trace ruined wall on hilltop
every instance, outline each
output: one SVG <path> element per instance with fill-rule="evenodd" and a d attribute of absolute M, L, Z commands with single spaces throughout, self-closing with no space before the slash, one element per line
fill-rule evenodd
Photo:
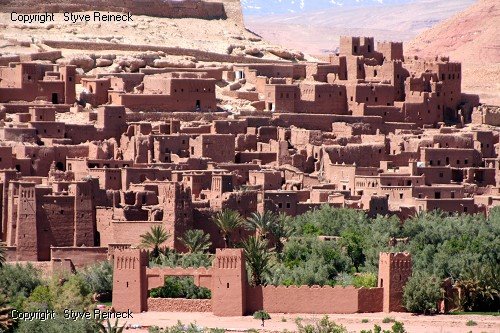
<path fill-rule="evenodd" d="M 78 0 L 39 0 L 36 7 L 30 0 L 0 0 L 0 10 L 5 12 L 10 11 L 15 11 L 19 13 L 58 12 L 104 11 L 119 12 L 130 12 L 134 15 L 142 15 L 171 18 L 188 18 L 211 19 L 231 19 L 238 23 L 243 24 L 240 0 L 222 0 L 218 1 L 190 0 L 177 1 L 167 0 L 94 0 L 90 1 Z"/>

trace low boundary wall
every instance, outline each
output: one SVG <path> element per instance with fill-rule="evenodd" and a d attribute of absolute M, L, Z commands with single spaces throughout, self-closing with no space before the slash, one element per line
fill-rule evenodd
<path fill-rule="evenodd" d="M 247 294 L 247 312 L 252 313 L 258 310 L 264 310 L 271 313 L 347 313 L 370 312 L 378 312 L 382 311 L 383 288 L 362 288 L 358 289 L 351 286 L 345 287 L 337 286 L 333 287 L 327 286 L 322 287 L 318 286 L 258 286 L 249 288 Z"/>
<path fill-rule="evenodd" d="M 147 298 L 147 311 L 166 312 L 212 312 L 212 299 L 194 299 L 172 298 Z"/>
<path fill-rule="evenodd" d="M 65 259 L 69 258 L 72 262 L 75 267 L 80 267 L 97 263 L 108 259 L 108 247 L 51 247 L 51 259 Z"/>

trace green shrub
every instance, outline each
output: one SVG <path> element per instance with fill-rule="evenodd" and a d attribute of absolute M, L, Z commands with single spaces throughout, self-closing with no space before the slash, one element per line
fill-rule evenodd
<path fill-rule="evenodd" d="M 158 257 L 154 259 L 150 262 L 150 266 L 177 267 L 181 267 L 185 268 L 190 267 L 211 267 L 214 257 L 212 254 L 204 253 L 190 253 L 182 254 L 174 250 L 166 248 L 160 253 Z"/>
<path fill-rule="evenodd" d="M 437 309 L 437 303 L 441 296 L 441 292 L 440 281 L 437 277 L 420 272 L 416 272 L 409 280 L 404 288 L 403 299 L 403 304 L 408 311 L 416 313 L 434 313 Z"/>
<path fill-rule="evenodd" d="M 25 304 L 25 308 L 29 310 L 42 309 L 53 309 L 53 294 L 49 286 L 45 285 L 38 285 L 33 291 L 30 296 L 26 299 Z"/>
<path fill-rule="evenodd" d="M 210 289 L 203 287 L 199 287 L 195 285 L 192 277 L 165 277 L 165 282 L 164 286 L 152 289 L 150 292 L 150 297 L 157 298 L 177 298 L 200 299 L 211 299 L 211 293 Z"/>
<path fill-rule="evenodd" d="M 35 269 L 31 264 L 23 265 L 17 264 L 15 265 L 6 265 L 0 269 L 0 292 L 2 293 L 13 302 L 18 298 L 27 298 L 37 286 L 41 285 L 42 283 L 39 270 Z"/>
<path fill-rule="evenodd" d="M 51 319 L 44 321 L 39 320 L 27 321 L 20 321 L 16 333 L 66 333 L 70 332 L 81 333 L 93 333 L 98 332 L 97 322 L 90 320 L 78 320 L 74 321 L 65 319 L 61 316 L 57 317 L 57 315 L 55 319 Z"/>
<path fill-rule="evenodd" d="M 397 321 L 396 320 L 392 326 L 392 332 L 395 333 L 406 333 L 406 331 L 404 327 L 404 324 L 400 322 Z"/>
<path fill-rule="evenodd" d="M 352 283 L 354 287 L 359 288 L 363 287 L 368 288 L 376 287 L 377 285 L 377 277 L 378 276 L 373 273 L 360 273 L 353 276 Z"/>
<path fill-rule="evenodd" d="M 54 278 L 51 283 L 50 286 L 53 298 L 53 306 L 55 310 L 61 312 L 65 309 L 82 310 L 89 307 L 92 303 L 91 296 L 91 291 L 81 275 L 70 275 L 65 282 L 61 285 L 58 280 Z"/>
<path fill-rule="evenodd" d="M 112 291 L 113 277 L 113 266 L 111 262 L 107 260 L 101 262 L 85 268 L 80 274 L 85 282 L 88 286 L 89 290 L 93 293 L 103 293 Z"/>
<path fill-rule="evenodd" d="M 395 319 L 391 317 L 385 317 L 384 319 L 383 317 L 382 323 L 388 323 L 395 322 Z"/>
<path fill-rule="evenodd" d="M 380 332 L 387 333 L 407 333 L 407 332 L 404 327 L 404 324 L 400 322 L 390 319 L 395 322 L 394 323 L 391 328 L 391 330 L 384 330 L 383 332 L 381 326 L 375 324 L 373 330 L 361 330 L 360 333 L 382 333 Z"/>
<path fill-rule="evenodd" d="M 267 320 L 271 319 L 270 314 L 263 310 L 260 310 L 255 312 L 254 313 L 253 315 L 254 319 L 260 319 Z"/>
<path fill-rule="evenodd" d="M 469 320 L 466 322 L 466 326 L 476 326 L 477 324 L 478 323 L 473 320 Z"/>
<path fill-rule="evenodd" d="M 360 321 L 363 323 L 368 323 L 369 321 L 369 320 L 365 318 Z"/>
<path fill-rule="evenodd" d="M 297 322 L 298 333 L 348 333 L 347 329 L 343 325 L 338 325 L 334 322 L 329 320 L 329 316 L 324 316 L 323 318 L 314 324 L 309 324 L 304 326 L 301 322 Z"/>

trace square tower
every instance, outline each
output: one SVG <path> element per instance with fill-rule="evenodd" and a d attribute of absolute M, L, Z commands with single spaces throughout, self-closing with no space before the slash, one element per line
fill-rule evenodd
<path fill-rule="evenodd" d="M 247 278 L 245 262 L 245 257 L 242 249 L 217 249 L 215 259 L 213 264 L 212 287 L 212 304 L 214 316 L 241 316 L 246 314 L 246 298 Z"/>
<path fill-rule="evenodd" d="M 405 252 L 400 252 L 398 253 L 380 253 L 379 258 L 379 264 L 378 287 L 384 288 L 383 291 L 383 312 L 401 312 L 405 311 L 403 304 L 403 289 L 412 274 L 412 259 L 410 254 Z"/>
<path fill-rule="evenodd" d="M 148 255 L 147 251 L 138 249 L 127 249 L 114 252 L 114 258 L 113 283 L 112 300 L 112 306 L 117 311 L 125 311 L 130 310 L 135 313 L 139 313 L 146 310 L 147 306 L 148 289 L 147 282 L 146 269 L 148 262 Z"/>

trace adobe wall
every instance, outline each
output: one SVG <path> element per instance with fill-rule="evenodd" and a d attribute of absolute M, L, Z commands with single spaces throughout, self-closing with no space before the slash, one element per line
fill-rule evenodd
<path fill-rule="evenodd" d="M 382 310 L 382 288 L 361 289 L 357 289 L 351 286 L 347 287 L 336 286 L 334 287 L 326 286 L 322 287 L 316 286 L 309 287 L 309 286 L 259 286 L 249 288 L 247 294 L 247 309 L 248 313 L 252 313 L 258 310 L 264 310 L 271 313 L 346 313 L 369 312 L 376 312 Z"/>
<path fill-rule="evenodd" d="M 51 247 L 51 259 L 62 259 L 71 258 L 72 263 L 76 267 L 82 267 L 88 265 L 94 264 L 98 262 L 108 260 L 108 247 Z"/>
<path fill-rule="evenodd" d="M 212 299 L 193 299 L 171 298 L 147 298 L 147 311 L 166 312 L 212 312 Z"/>

